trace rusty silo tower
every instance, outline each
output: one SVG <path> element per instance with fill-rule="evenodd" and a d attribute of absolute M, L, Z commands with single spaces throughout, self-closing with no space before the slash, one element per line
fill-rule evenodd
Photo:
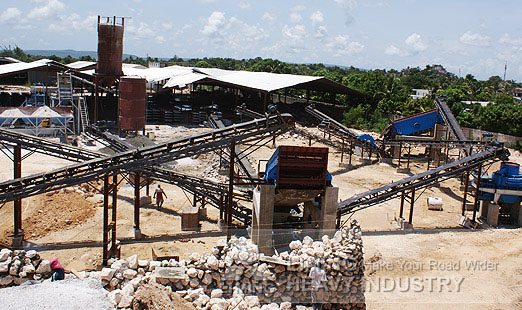
<path fill-rule="evenodd" d="M 124 17 L 104 17 L 98 16 L 98 22 L 97 26 L 98 32 L 98 44 L 97 53 L 98 57 L 95 78 L 95 97 L 94 120 L 97 121 L 99 117 L 100 100 L 99 99 L 99 87 L 111 88 L 114 84 L 123 74 L 122 67 L 123 49 Z"/>

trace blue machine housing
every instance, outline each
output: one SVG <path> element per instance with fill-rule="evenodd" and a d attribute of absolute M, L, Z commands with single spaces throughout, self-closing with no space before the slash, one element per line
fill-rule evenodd
<path fill-rule="evenodd" d="M 522 175 L 520 172 L 520 165 L 509 162 L 503 162 L 500 169 L 493 173 L 491 178 L 481 178 L 480 188 L 485 188 L 500 189 L 520 191 L 521 195 L 508 195 L 504 194 L 500 197 L 499 201 L 506 203 L 513 203 L 522 198 Z M 486 200 L 490 201 L 494 200 L 494 194 L 480 191 L 479 200 Z"/>
<path fill-rule="evenodd" d="M 412 135 L 433 129 L 437 123 L 440 124 L 445 124 L 437 108 L 426 112 L 399 119 L 392 122 L 392 135 Z"/>
<path fill-rule="evenodd" d="M 369 142 L 370 142 L 371 145 L 375 147 L 379 147 L 375 144 L 375 141 L 373 137 L 371 135 L 367 134 L 362 134 L 357 137 L 358 140 L 365 140 Z"/>

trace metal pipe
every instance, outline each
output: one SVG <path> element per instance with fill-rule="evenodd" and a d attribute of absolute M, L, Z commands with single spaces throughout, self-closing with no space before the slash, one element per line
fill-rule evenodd
<path fill-rule="evenodd" d="M 467 199 L 468 190 L 469 178 L 469 171 L 464 174 L 465 178 L 464 187 L 464 191 L 462 205 L 462 210 L 461 215 L 463 215 L 465 214 L 465 210 Z"/>
<path fill-rule="evenodd" d="M 405 193 L 403 190 L 401 193 L 400 209 L 399 214 L 399 218 L 402 218 L 403 216 L 403 212 L 405 197 Z"/>

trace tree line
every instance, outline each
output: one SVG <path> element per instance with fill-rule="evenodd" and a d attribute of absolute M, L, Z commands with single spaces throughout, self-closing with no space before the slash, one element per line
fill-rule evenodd
<path fill-rule="evenodd" d="M 175 56 L 169 59 L 131 57 L 122 60 L 124 62 L 147 66 L 149 62 L 160 62 L 169 65 L 177 65 L 210 68 L 318 76 L 322 76 L 351 88 L 356 89 L 367 95 L 363 98 L 338 94 L 333 99 L 330 94 L 319 92 L 310 92 L 310 99 L 343 105 L 347 107 L 342 120 L 347 125 L 356 128 L 381 132 L 390 121 L 398 117 L 403 117 L 434 109 L 433 99 L 438 96 L 445 95 L 448 104 L 461 126 L 503 133 L 522 137 L 522 104 L 516 102 L 513 96 L 514 89 L 522 87 L 522 84 L 512 80 L 505 81 L 498 76 L 492 76 L 486 80 L 479 80 L 470 74 L 460 77 L 448 71 L 441 65 L 428 65 L 424 68 L 407 68 L 400 70 L 365 70 L 353 67 L 332 66 L 319 63 L 313 64 L 297 64 L 284 62 L 274 59 L 253 58 L 249 59 L 215 58 L 197 58 L 185 59 Z M 8 56 L 27 62 L 37 60 L 45 57 L 26 54 L 21 48 L 3 49 L 0 56 Z M 88 56 L 75 59 L 71 56 L 63 57 L 51 56 L 50 59 L 66 64 L 79 60 L 96 61 Z M 413 89 L 425 89 L 430 91 L 430 96 L 414 100 L 410 95 L 414 93 Z M 305 96 L 304 90 L 291 89 L 286 91 L 288 95 Z M 483 106 L 477 101 L 490 102 Z M 461 103 L 464 101 L 474 102 L 470 104 Z"/>

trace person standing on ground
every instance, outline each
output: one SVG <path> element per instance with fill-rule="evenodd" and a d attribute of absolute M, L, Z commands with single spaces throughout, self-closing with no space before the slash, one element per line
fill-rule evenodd
<path fill-rule="evenodd" d="M 55 259 L 50 260 L 50 265 L 53 275 L 52 273 L 51 281 L 53 281 L 64 280 L 64 276 L 65 276 L 63 267 L 61 265 L 57 258 L 53 258 Z"/>
<path fill-rule="evenodd" d="M 163 196 L 165 196 L 166 199 L 167 197 L 167 196 L 159 184 L 156 190 L 155 189 L 154 197 L 156 200 L 157 209 L 159 209 L 162 207 L 164 200 Z"/>

